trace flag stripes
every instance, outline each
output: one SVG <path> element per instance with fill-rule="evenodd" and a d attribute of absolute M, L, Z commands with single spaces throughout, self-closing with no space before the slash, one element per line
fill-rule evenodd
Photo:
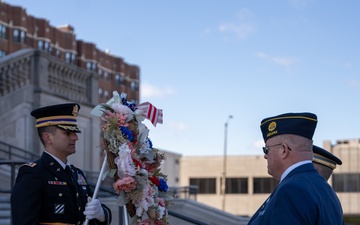
<path fill-rule="evenodd" d="M 143 111 L 142 116 L 143 116 L 151 121 L 151 122 L 155 127 L 157 123 L 163 124 L 163 116 L 162 109 L 158 109 L 150 103 L 148 102 L 144 102 L 146 103 L 142 103 L 136 106 L 136 108 L 141 110 Z"/>

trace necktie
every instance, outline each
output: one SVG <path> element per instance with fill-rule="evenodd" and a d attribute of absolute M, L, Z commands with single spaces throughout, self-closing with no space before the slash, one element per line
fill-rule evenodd
<path fill-rule="evenodd" d="M 65 170 L 70 178 L 71 178 L 73 184 L 74 184 L 74 180 L 70 166 L 66 165 Z"/>
<path fill-rule="evenodd" d="M 76 172 L 73 173 L 70 167 L 71 166 L 66 165 L 65 170 L 66 171 L 68 175 L 71 179 L 73 186 L 68 188 L 74 189 L 75 192 L 74 193 L 75 197 L 74 195 L 77 205 L 77 206 L 79 209 L 83 207 L 86 203 L 83 204 L 81 201 L 81 197 L 79 197 L 79 188 L 77 183 L 76 182 Z M 76 192 L 76 196 L 75 194 Z M 75 173 L 75 176 L 74 174 Z"/>

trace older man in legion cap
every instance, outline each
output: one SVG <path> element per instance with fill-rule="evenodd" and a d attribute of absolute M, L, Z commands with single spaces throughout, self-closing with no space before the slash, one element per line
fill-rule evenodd
<path fill-rule="evenodd" d="M 313 152 L 312 151 L 313 137 L 317 123 L 317 117 L 314 113 L 287 113 L 263 119 L 260 126 L 265 144 L 263 148 L 264 157 L 267 161 L 267 168 L 270 175 L 279 181 L 279 185 L 253 216 L 250 220 L 248 224 L 255 225 L 281 225 L 285 224 L 298 225 L 339 225 L 343 224 L 343 214 L 341 204 L 337 196 L 331 186 L 319 174 L 312 163 Z"/>

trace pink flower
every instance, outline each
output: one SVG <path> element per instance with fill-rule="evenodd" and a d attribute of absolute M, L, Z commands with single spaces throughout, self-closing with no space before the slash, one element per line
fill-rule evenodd
<path fill-rule="evenodd" d="M 139 221 L 139 225 L 151 225 L 151 221 L 149 219 L 145 219 L 147 220 Z"/>
<path fill-rule="evenodd" d="M 163 160 L 163 156 L 162 155 L 158 155 L 157 159 L 159 164 L 161 164 Z"/>
<path fill-rule="evenodd" d="M 155 225 L 164 225 L 165 224 L 163 220 L 156 220 L 155 223 Z"/>
<path fill-rule="evenodd" d="M 156 201 L 158 202 L 158 206 L 159 204 L 160 206 L 165 207 L 165 202 L 163 198 L 156 197 Z"/>
<path fill-rule="evenodd" d="M 128 176 L 121 179 L 118 179 L 113 185 L 114 188 L 118 195 L 119 193 L 120 195 L 120 191 L 123 190 L 126 192 L 130 192 L 137 187 L 136 186 L 137 183 L 133 177 L 130 177 Z"/>
<path fill-rule="evenodd" d="M 127 126 L 128 124 L 126 121 L 126 120 L 128 116 L 127 114 L 118 113 L 117 115 L 118 117 L 118 126 Z"/>
<path fill-rule="evenodd" d="M 157 170 L 160 165 L 160 163 L 156 161 L 150 164 L 148 163 L 145 163 L 145 169 L 150 173 L 154 173 L 155 171 L 156 170 Z"/>
<path fill-rule="evenodd" d="M 101 116 L 101 120 L 106 122 L 109 118 L 111 118 L 109 119 L 115 118 L 115 113 L 112 113 L 111 111 L 107 111 Z"/>

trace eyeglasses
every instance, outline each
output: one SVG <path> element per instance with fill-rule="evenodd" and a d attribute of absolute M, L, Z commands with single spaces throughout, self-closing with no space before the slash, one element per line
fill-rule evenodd
<path fill-rule="evenodd" d="M 280 146 L 281 145 L 286 143 L 278 143 L 280 144 L 276 144 L 271 146 L 266 146 L 266 145 L 263 147 L 262 147 L 264 154 L 268 154 L 270 147 Z M 291 152 L 291 149 L 288 145 L 287 147 Z"/>
<path fill-rule="evenodd" d="M 264 154 L 268 154 L 269 150 L 270 147 L 273 147 L 282 145 L 282 143 L 280 143 L 278 144 L 270 146 L 267 146 L 266 145 L 263 147 L 262 147 Z"/>

